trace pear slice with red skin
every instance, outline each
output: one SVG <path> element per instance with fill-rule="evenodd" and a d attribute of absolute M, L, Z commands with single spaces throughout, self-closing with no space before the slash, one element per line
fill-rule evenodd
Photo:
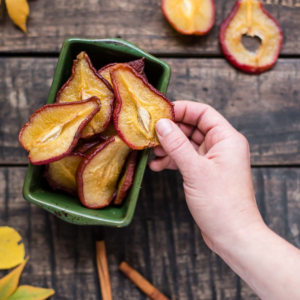
<path fill-rule="evenodd" d="M 118 136 L 114 136 L 107 141 L 101 144 L 83 159 L 78 168 L 76 177 L 77 181 L 79 198 L 83 205 L 89 208 L 96 209 L 108 206 L 114 198 L 116 194 L 118 180 L 126 160 L 131 150 Z"/>
<path fill-rule="evenodd" d="M 36 165 L 40 165 L 50 163 L 61 159 L 69 155 L 77 143 L 83 130 L 93 117 L 100 111 L 101 105 L 100 100 L 96 97 L 92 97 L 87 100 L 78 102 L 68 103 L 58 103 L 47 105 L 36 111 L 30 118 L 29 122 L 24 125 L 19 134 L 19 141 L 22 147 L 29 152 L 29 157 L 30 162 Z"/>
<path fill-rule="evenodd" d="M 101 111 L 97 114 L 95 116 L 82 132 L 82 137 L 85 138 L 104 131 L 111 120 L 114 106 L 114 99 L 115 99 L 113 90 L 110 84 L 100 75 L 97 72 L 93 66 L 88 56 L 85 52 L 81 52 L 73 63 L 72 74 L 68 81 L 64 85 L 57 94 L 56 101 L 58 103 L 81 101 L 93 96 L 98 97 L 101 101 L 102 106 Z"/>
<path fill-rule="evenodd" d="M 123 174 L 122 174 L 118 184 L 118 188 L 116 196 L 113 202 L 114 205 L 120 205 L 124 202 L 123 201 L 127 195 L 128 191 L 130 188 L 132 184 L 137 160 L 138 151 L 134 151 L 130 153 L 128 157 L 125 165 Z"/>
<path fill-rule="evenodd" d="M 222 24 L 220 30 L 219 37 L 221 48 L 228 61 L 238 68 L 246 72 L 254 74 L 259 74 L 271 68 L 276 63 L 282 46 L 283 36 L 280 26 L 276 19 L 267 12 L 261 2 L 256 0 L 241 0 L 236 2 L 233 10 Z M 250 52 L 242 44 L 242 35 L 247 35 L 251 37 L 259 37 L 261 41 L 261 45 L 256 52 Z"/>
<path fill-rule="evenodd" d="M 44 175 L 43 175 L 47 180 L 49 184 L 53 190 L 62 190 L 74 196 L 78 196 L 77 189 L 76 176 L 76 172 L 78 167 L 85 155 L 80 153 L 71 153 L 70 155 L 58 161 L 56 161 L 46 165 Z"/>
<path fill-rule="evenodd" d="M 105 131 L 99 134 L 98 136 L 101 140 L 105 141 L 109 139 L 113 136 L 117 135 L 116 128 L 115 130 L 114 124 L 112 121 L 108 126 Z"/>
<path fill-rule="evenodd" d="M 85 139 L 81 139 L 81 143 L 80 144 L 78 143 L 76 147 L 73 151 L 73 153 L 79 153 L 86 154 L 88 151 L 96 146 L 100 145 L 104 140 L 99 136 L 98 135 L 94 135 L 89 138 Z"/>
<path fill-rule="evenodd" d="M 214 25 L 215 19 L 215 7 L 214 0 L 162 0 L 161 8 L 163 13 L 166 18 L 176 31 L 186 35 L 204 35 L 208 33 Z"/>
<path fill-rule="evenodd" d="M 125 64 L 127 64 L 134 68 L 134 69 L 144 77 L 147 79 L 145 72 L 144 74 L 145 61 L 145 57 L 142 58 L 134 61 L 132 61 Z M 110 75 L 110 71 L 112 67 L 116 65 L 118 63 L 112 63 L 105 66 L 98 71 L 98 75 L 99 74 L 104 78 L 112 85 L 112 83 Z"/>
<path fill-rule="evenodd" d="M 116 96 L 116 104 L 113 117 L 115 128 L 121 139 L 131 148 L 137 150 L 153 147 L 159 145 L 159 141 L 156 135 L 155 129 L 155 125 L 158 120 L 163 118 L 167 118 L 173 121 L 175 120 L 175 115 L 173 105 L 169 99 L 164 95 L 153 87 L 150 83 L 130 66 L 126 64 L 118 64 L 111 68 L 110 72 Z"/>

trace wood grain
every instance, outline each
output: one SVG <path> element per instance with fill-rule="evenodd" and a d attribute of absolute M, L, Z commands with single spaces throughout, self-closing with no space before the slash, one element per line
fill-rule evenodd
<path fill-rule="evenodd" d="M 202 37 L 192 36 L 187 36 L 177 33 L 166 20 L 162 14 L 160 4 L 162 0 L 103 0 L 99 1 L 91 0 L 87 1 L 75 0 L 41 0 L 35 1 L 31 0 L 29 4 L 30 8 L 30 16 L 28 20 L 28 37 L 14 26 L 7 13 L 0 22 L 0 51 L 11 52 L 51 52 L 58 53 L 64 40 L 69 37 L 91 38 L 95 39 L 111 37 L 119 37 L 134 43 L 145 50 L 155 54 L 200 55 L 220 54 L 218 39 L 219 26 L 232 9 L 236 0 L 215 0 L 216 6 L 216 22 L 211 32 L 207 35 Z M 267 10 L 278 20 L 282 27 L 284 35 L 282 54 L 291 55 L 300 54 L 300 0 L 263 0 Z"/>
<path fill-rule="evenodd" d="M 193 221 L 185 202 L 182 186 L 182 180 L 178 172 L 166 171 L 159 173 L 154 173 L 147 169 L 136 211 L 132 224 L 126 228 L 80 227 L 63 222 L 47 212 L 33 205 L 28 204 L 22 197 L 22 183 L 27 168 L 21 167 L 1 167 L 0 172 L 0 226 L 6 225 L 12 226 L 19 231 L 25 244 L 27 254 L 31 256 L 20 283 L 52 288 L 56 290 L 53 300 L 101 299 L 95 256 L 95 243 L 100 237 L 105 239 L 113 297 L 115 299 L 147 299 L 118 269 L 119 262 L 125 260 L 163 293 L 172 300 L 210 300 L 214 299 L 223 300 L 243 299 L 248 300 L 258 299 L 250 288 L 232 272 L 230 268 L 217 256 L 210 251 L 204 243 L 199 230 Z M 270 228 L 300 249 L 300 168 L 254 168 L 252 173 L 257 201 L 264 220 Z M 0 277 L 5 273 L 0 271 Z"/>
<path fill-rule="evenodd" d="M 300 59 L 281 59 L 273 70 L 259 76 L 248 75 L 233 69 L 224 59 L 164 59 L 171 65 L 172 73 L 168 94 L 171 100 L 182 99 L 203 102 L 213 106 L 221 113 L 241 132 L 247 137 L 250 143 L 252 165 L 300 164 L 300 158 Z M 31 114 L 45 103 L 49 92 L 57 60 L 53 58 L 0 58 L 0 86 L 1 90 L 0 97 L 0 164 L 27 164 L 27 152 L 21 148 L 17 140 L 20 129 L 28 121 Z"/>

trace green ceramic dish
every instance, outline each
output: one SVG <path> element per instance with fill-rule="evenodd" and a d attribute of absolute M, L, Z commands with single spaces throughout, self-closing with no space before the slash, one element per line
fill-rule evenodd
<path fill-rule="evenodd" d="M 82 206 L 78 199 L 61 192 L 53 192 L 50 188 L 42 176 L 44 166 L 37 166 L 29 164 L 23 187 L 23 195 L 26 200 L 41 207 L 67 222 L 80 225 L 100 225 L 120 227 L 129 225 L 132 219 L 135 209 L 144 173 L 147 161 L 149 150 L 140 151 L 133 184 L 127 197 L 122 206 L 118 207 L 111 206 L 103 209 L 95 210 L 89 209 Z M 55 98 L 58 91 L 71 75 L 72 62 L 81 51 L 85 51 L 91 59 L 94 66 L 97 70 L 107 64 L 115 62 L 126 62 L 143 57 L 147 58 L 145 71 L 147 75 L 149 82 L 165 95 L 171 74 L 170 66 L 166 63 L 145 52 L 131 43 L 120 39 L 111 38 L 113 39 L 92 40 L 73 38 L 69 38 L 64 43 L 62 47 L 53 81 L 50 91 L 47 103 L 50 104 L 55 102 Z"/>

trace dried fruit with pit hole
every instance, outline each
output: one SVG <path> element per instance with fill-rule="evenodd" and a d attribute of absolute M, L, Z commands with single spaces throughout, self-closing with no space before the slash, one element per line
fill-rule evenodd
<path fill-rule="evenodd" d="M 120 137 L 127 145 L 133 149 L 139 150 L 159 145 L 159 141 L 156 135 L 155 129 L 155 125 L 158 120 L 163 118 L 167 118 L 174 121 L 174 110 L 173 105 L 162 93 L 158 91 L 146 81 L 143 77 L 127 64 L 117 64 L 112 68 L 110 72 L 116 96 L 116 105 L 113 118 L 115 127 L 117 132 Z"/>
<path fill-rule="evenodd" d="M 144 74 L 145 61 L 145 57 L 142 58 L 134 61 L 132 61 L 125 64 L 127 64 L 134 68 L 134 69 L 144 77 L 147 79 L 145 72 Z M 104 78 L 112 85 L 111 77 L 110 76 L 110 69 L 118 63 L 112 63 L 105 66 L 98 71 L 99 74 Z"/>
<path fill-rule="evenodd" d="M 71 153 L 70 155 L 60 160 L 51 163 L 46 165 L 45 169 L 44 176 L 53 190 L 62 190 L 67 192 L 75 196 L 77 195 L 76 172 L 78 167 L 85 155 L 80 153 Z"/>
<path fill-rule="evenodd" d="M 127 193 L 131 186 L 132 185 L 135 168 L 137 160 L 138 151 L 132 151 L 134 152 L 130 153 L 127 159 L 126 163 L 124 167 L 123 174 L 122 173 L 120 180 L 119 178 L 118 188 L 117 192 L 116 197 L 113 202 L 113 204 L 118 205 L 122 204 L 124 199 L 127 195 Z"/>
<path fill-rule="evenodd" d="M 117 187 L 117 183 L 125 162 L 131 150 L 118 136 L 116 136 L 103 143 L 99 146 L 85 158 L 83 159 L 78 168 L 77 173 L 78 194 L 83 205 L 89 208 L 95 209 L 104 207 L 109 205 L 116 195 Z"/>
<path fill-rule="evenodd" d="M 98 97 L 101 101 L 102 108 L 100 112 L 94 116 L 94 117 L 82 133 L 82 137 L 87 137 L 104 131 L 108 125 L 112 117 L 114 102 L 114 95 L 113 90 L 109 83 L 100 75 L 97 72 L 94 68 L 88 56 L 85 52 L 81 52 L 74 61 L 72 71 L 72 75 L 62 88 L 60 90 L 57 95 L 56 102 L 61 103 L 79 101 L 84 100 L 92 96 Z"/>
<path fill-rule="evenodd" d="M 162 0 L 162 11 L 164 15 L 169 22 L 174 28 L 174 29 L 183 34 L 190 35 L 203 35 L 209 32 L 213 26 L 215 19 L 215 7 L 214 0 Z"/>
<path fill-rule="evenodd" d="M 265 9 L 262 3 L 256 0 L 241 0 L 236 2 L 233 10 L 221 26 L 219 37 L 222 50 L 226 58 L 235 66 L 243 71 L 255 74 L 261 73 L 271 68 L 276 62 L 281 49 L 283 38 L 282 31 L 277 21 Z M 247 50 L 242 43 L 242 35 L 247 35 L 251 37 L 259 37 L 261 41 L 261 45 L 257 51 L 253 52 Z"/>
<path fill-rule="evenodd" d="M 24 125 L 19 134 L 19 141 L 22 147 L 30 153 L 28 157 L 31 163 L 38 165 L 45 164 L 62 159 L 64 157 L 68 156 L 76 145 L 80 137 L 82 131 L 93 117 L 98 113 L 101 107 L 100 100 L 96 97 L 92 97 L 85 101 L 69 103 L 58 103 L 47 105 L 38 110 L 30 117 L 30 121 Z"/>

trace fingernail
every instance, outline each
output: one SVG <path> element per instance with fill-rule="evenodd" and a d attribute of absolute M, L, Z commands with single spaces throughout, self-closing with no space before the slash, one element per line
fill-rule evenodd
<path fill-rule="evenodd" d="M 171 122 L 167 119 L 160 119 L 156 124 L 156 130 L 159 135 L 163 137 L 170 133 L 173 129 Z"/>

